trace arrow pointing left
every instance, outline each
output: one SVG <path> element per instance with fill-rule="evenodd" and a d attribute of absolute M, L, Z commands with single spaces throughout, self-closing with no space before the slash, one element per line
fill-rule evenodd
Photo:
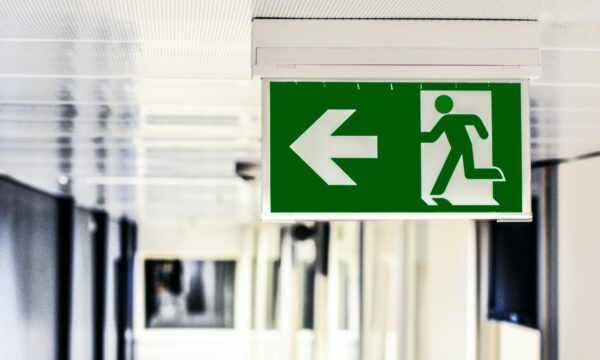
<path fill-rule="evenodd" d="M 336 158 L 377 158 L 377 136 L 331 136 L 356 110 L 329 109 L 314 122 L 290 147 L 296 154 L 312 168 L 314 172 L 329 185 L 348 185 L 352 186 L 357 184 L 332 160 Z"/>

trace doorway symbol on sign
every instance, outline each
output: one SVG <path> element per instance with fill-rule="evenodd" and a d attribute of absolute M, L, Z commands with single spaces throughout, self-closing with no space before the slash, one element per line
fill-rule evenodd
<path fill-rule="evenodd" d="M 501 169 L 497 167 L 479 168 L 475 166 L 474 147 L 467 127 L 472 126 L 476 131 L 478 136 L 485 141 L 490 135 L 481 118 L 474 114 L 450 113 L 454 107 L 454 103 L 451 97 L 447 95 L 439 95 L 435 101 L 435 108 L 442 115 L 432 129 L 421 133 L 421 143 L 435 143 L 442 135 L 446 135 L 450 149 L 430 193 L 431 198 L 439 205 L 451 203 L 443 197 L 457 167 L 462 158 L 465 179 L 472 180 L 506 181 Z"/>

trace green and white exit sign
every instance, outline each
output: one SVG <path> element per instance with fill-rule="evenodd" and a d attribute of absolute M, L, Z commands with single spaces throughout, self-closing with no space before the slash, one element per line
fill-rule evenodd
<path fill-rule="evenodd" d="M 307 81 L 263 80 L 263 219 L 268 220 L 340 220 L 456 218 L 526 220 L 531 219 L 528 81 L 453 82 Z"/>

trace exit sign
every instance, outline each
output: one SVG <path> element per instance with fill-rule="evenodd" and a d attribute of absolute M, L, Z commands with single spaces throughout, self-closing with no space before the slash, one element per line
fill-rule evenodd
<path fill-rule="evenodd" d="M 339 220 L 457 218 L 523 220 L 531 219 L 530 198 L 530 180 L 528 86 L 526 81 L 454 82 L 406 82 L 304 81 L 264 80 L 263 85 L 263 218 L 267 220 Z"/>

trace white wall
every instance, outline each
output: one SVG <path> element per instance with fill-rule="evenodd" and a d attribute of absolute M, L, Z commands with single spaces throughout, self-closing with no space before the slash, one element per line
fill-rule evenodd
<path fill-rule="evenodd" d="M 177 222 L 167 222 L 163 223 L 147 222 L 141 222 L 138 248 L 140 253 L 147 254 L 163 254 L 167 253 L 186 254 L 191 257 L 201 255 L 232 256 L 240 253 L 250 227 L 241 225 L 212 225 L 208 223 L 181 220 Z"/>
<path fill-rule="evenodd" d="M 409 222 L 368 223 L 366 229 L 366 303 L 369 312 L 366 316 L 368 359 L 421 360 L 474 360 L 476 346 L 475 239 L 474 223 L 470 221 Z M 240 226 L 212 226 L 205 224 L 184 223 L 173 225 L 148 223 L 141 226 L 136 295 L 136 333 L 138 359 L 146 360 L 163 359 L 168 356 L 171 360 L 182 359 L 257 359 L 272 358 L 282 338 L 271 331 L 252 332 L 251 318 L 236 324 L 235 331 L 187 330 L 171 331 L 144 329 L 141 267 L 141 260 L 149 256 L 197 257 L 239 257 L 243 252 L 252 255 L 260 248 L 255 248 L 257 236 L 279 237 L 278 227 L 257 229 Z M 343 227 L 334 226 L 331 256 L 335 258 L 348 257 L 358 249 L 344 249 L 336 237 L 356 237 L 357 227 L 344 222 L 344 235 L 337 234 Z M 332 337 L 331 350 L 335 357 L 353 358 L 347 354 L 355 353 L 356 339 L 350 337 L 346 339 Z M 243 311 L 236 308 L 236 315 L 250 312 L 253 301 L 249 298 L 242 302 L 237 301 L 236 305 L 246 306 Z M 305 341 L 298 338 L 298 348 L 310 349 L 312 340 Z M 333 290 L 329 295 L 332 303 L 337 303 Z M 335 265 L 330 278 L 335 279 Z M 245 270 L 237 276 L 247 275 Z M 336 332 L 332 327 L 331 336 Z M 250 286 L 250 278 L 245 283 Z"/>
<path fill-rule="evenodd" d="M 266 275 L 267 260 L 273 260 L 279 257 L 280 238 L 280 225 L 218 225 L 202 222 L 181 221 L 160 223 L 143 221 L 140 225 L 139 250 L 136 264 L 135 321 L 136 359 L 141 360 L 186 360 L 190 359 L 215 360 L 268 360 L 282 359 L 286 351 L 292 351 L 298 360 L 310 360 L 315 345 L 313 331 L 289 329 L 290 338 L 286 337 L 288 332 L 266 328 L 267 295 L 265 289 L 270 279 Z M 235 307 L 235 329 L 145 329 L 144 318 L 143 260 L 148 258 L 237 259 Z M 358 224 L 349 222 L 332 224 L 330 276 L 326 285 L 328 297 L 324 306 L 328 338 L 331 345 L 325 349 L 332 355 L 327 358 L 355 359 L 358 352 Z M 352 313 L 349 330 L 337 331 L 337 320 L 338 286 L 336 280 L 339 275 L 338 260 L 347 261 L 352 278 L 350 306 Z M 288 339 L 294 346 L 289 346 Z"/>
<path fill-rule="evenodd" d="M 189 221 L 159 223 L 155 222 L 144 222 L 140 223 L 139 249 L 136 261 L 136 271 L 134 319 L 134 328 L 136 360 L 150 360 L 167 359 L 174 360 L 201 359 L 205 360 L 252 359 L 250 325 L 250 310 L 252 305 L 251 292 L 247 287 L 251 286 L 251 266 L 254 228 L 242 225 L 218 225 Z M 159 329 L 146 329 L 144 322 L 144 302 L 143 261 L 147 258 L 173 258 L 195 259 L 238 259 L 236 273 L 235 326 L 234 330 L 186 329 L 167 330 Z"/>
<path fill-rule="evenodd" d="M 364 358 L 371 360 L 474 360 L 476 351 L 476 275 L 475 230 L 473 221 L 433 221 L 423 222 L 406 221 L 368 223 L 366 228 L 365 251 L 365 327 L 366 333 Z"/>
<path fill-rule="evenodd" d="M 489 321 L 486 326 L 487 336 L 489 340 L 485 360 L 541 360 L 541 334 L 539 330 L 506 322 Z"/>
<path fill-rule="evenodd" d="M 476 280 L 475 251 L 475 230 L 473 221 L 429 221 L 427 226 L 424 246 L 421 251 L 420 285 L 419 319 L 418 323 L 419 331 L 419 360 L 475 360 L 476 316 Z"/>
<path fill-rule="evenodd" d="M 560 165 L 558 176 L 558 272 L 559 352 L 560 360 L 595 360 L 599 358 L 600 350 L 600 203 L 600 159 L 592 159 Z"/>

